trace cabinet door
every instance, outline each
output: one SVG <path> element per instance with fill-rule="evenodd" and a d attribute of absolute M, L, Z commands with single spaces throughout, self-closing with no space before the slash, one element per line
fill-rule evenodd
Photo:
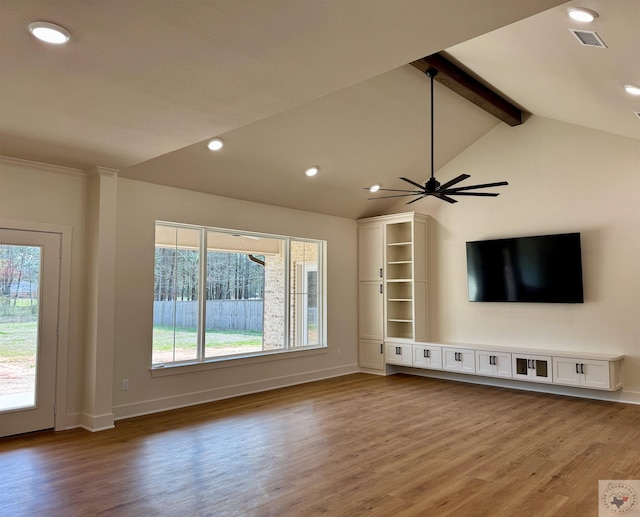
<path fill-rule="evenodd" d="M 475 354 L 474 350 L 463 349 L 459 349 L 459 362 L 460 364 L 459 371 L 466 373 L 475 373 Z"/>
<path fill-rule="evenodd" d="M 385 359 L 386 363 L 407 366 L 412 366 L 412 346 L 409 344 L 404 344 L 386 343 L 386 354 Z"/>
<path fill-rule="evenodd" d="M 575 358 L 553 357 L 553 371 L 554 383 L 559 384 L 578 386 L 581 384 L 580 375 L 580 359 Z"/>
<path fill-rule="evenodd" d="M 384 351 L 382 342 L 378 341 L 361 339 L 359 342 L 359 367 L 373 369 L 382 371 L 384 368 Z"/>
<path fill-rule="evenodd" d="M 493 363 L 493 353 L 488 351 L 481 351 L 477 350 L 475 360 L 476 358 L 476 373 L 480 375 L 484 375 L 493 376 L 495 369 Z"/>
<path fill-rule="evenodd" d="M 359 277 L 360 281 L 382 281 L 383 255 L 383 228 L 382 223 L 372 223 L 360 226 L 358 231 L 359 239 Z"/>
<path fill-rule="evenodd" d="M 582 387 L 601 389 L 610 389 L 609 362 L 601 360 L 586 360 L 581 360 L 580 368 L 582 375 Z"/>
<path fill-rule="evenodd" d="M 413 367 L 436 369 L 442 369 L 442 352 L 440 347 L 428 345 L 413 345 Z"/>
<path fill-rule="evenodd" d="M 359 282 L 359 338 L 382 341 L 383 337 L 384 320 L 383 313 L 383 295 L 381 291 L 382 282 Z"/>
<path fill-rule="evenodd" d="M 457 360 L 458 356 L 458 350 L 451 348 L 443 348 L 442 350 L 443 370 L 455 371 L 459 371 L 459 365 Z"/>
<path fill-rule="evenodd" d="M 493 355 L 494 371 L 494 375 L 497 377 L 512 378 L 512 370 L 511 353 L 498 353 L 494 352 Z"/>
<path fill-rule="evenodd" d="M 549 356 L 541 356 L 533 355 L 529 357 L 532 360 L 531 379 L 538 382 L 552 383 L 552 358 Z"/>

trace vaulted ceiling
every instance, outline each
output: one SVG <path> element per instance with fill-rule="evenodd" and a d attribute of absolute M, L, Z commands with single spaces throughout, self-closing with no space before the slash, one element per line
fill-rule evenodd
<path fill-rule="evenodd" d="M 566 17 L 566 5 L 556 0 L 511 0 L 507 10 L 502 0 L 354 0 L 350 1 L 248 0 L 65 0 L 0 0 L 0 155 L 83 169 L 97 165 L 120 170 L 120 176 L 242 199 L 354 218 L 383 211 L 385 203 L 367 201 L 368 193 L 362 188 L 375 182 L 397 189 L 399 175 L 423 181 L 429 174 L 429 80 L 409 63 L 440 50 L 528 112 L 640 140 L 640 100 L 624 94 L 624 83 L 639 84 L 640 0 L 589 0 L 586 4 L 601 15 L 587 30 L 596 30 L 608 49 L 582 47 L 568 29 L 577 25 Z M 453 92 L 436 83 L 436 169 L 501 122 Z M 48 46 L 32 38 L 26 27 L 33 20 L 47 20 L 65 26 L 73 36 L 66 46 Z M 221 136 L 226 146 L 216 154 L 206 148 L 207 139 Z M 304 177 L 303 170 L 317 164 L 321 171 L 315 178 Z"/>

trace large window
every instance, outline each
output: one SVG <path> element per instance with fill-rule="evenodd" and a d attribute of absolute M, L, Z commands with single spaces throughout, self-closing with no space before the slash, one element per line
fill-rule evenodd
<path fill-rule="evenodd" d="M 324 264 L 325 242 L 321 241 L 161 222 L 156 222 L 152 362 L 154 366 L 202 362 L 237 356 L 268 354 L 305 348 L 326 346 L 324 331 Z"/>

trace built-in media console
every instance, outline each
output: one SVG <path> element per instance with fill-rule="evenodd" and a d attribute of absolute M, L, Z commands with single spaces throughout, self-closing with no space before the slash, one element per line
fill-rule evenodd
<path fill-rule="evenodd" d="M 401 343 L 385 342 L 385 360 L 386 364 L 511 379 L 516 380 L 612 391 L 622 389 L 622 362 L 625 356 L 618 354 L 588 353 L 579 353 L 555 350 L 526 350 L 517 348 L 445 343 Z"/>

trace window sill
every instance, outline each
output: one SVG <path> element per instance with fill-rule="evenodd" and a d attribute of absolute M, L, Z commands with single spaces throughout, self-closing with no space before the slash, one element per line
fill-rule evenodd
<path fill-rule="evenodd" d="M 203 362 L 166 365 L 153 367 L 150 368 L 151 377 L 160 377 L 206 371 L 274 361 L 286 359 L 290 359 L 328 353 L 328 347 L 324 346 L 320 347 L 311 347 L 298 350 L 289 350 L 277 351 L 255 355 L 228 357 L 207 360 Z"/>

